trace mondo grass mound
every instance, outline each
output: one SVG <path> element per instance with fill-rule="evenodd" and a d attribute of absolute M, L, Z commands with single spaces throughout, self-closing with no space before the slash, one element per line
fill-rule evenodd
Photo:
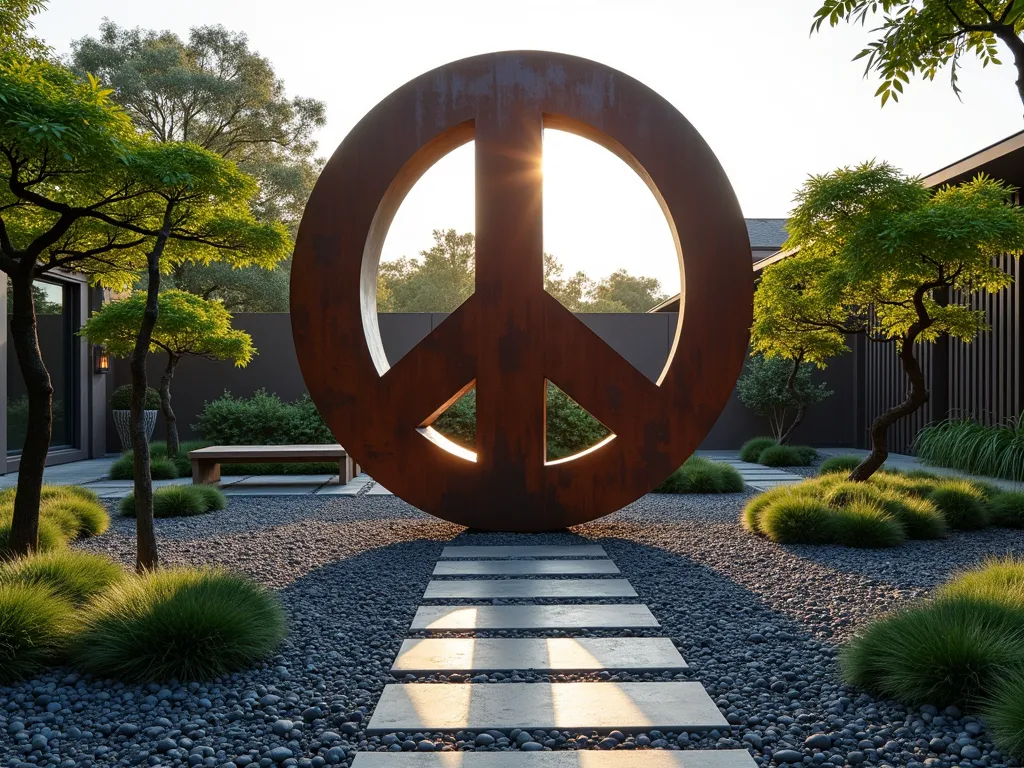
<path fill-rule="evenodd" d="M 938 589 L 933 599 L 896 612 L 867 625 L 843 649 L 839 660 L 845 681 L 881 696 L 893 698 L 909 706 L 931 704 L 940 708 L 955 705 L 985 716 L 997 746 L 1006 753 L 1024 757 L 1024 562 L 1011 558 L 993 560 L 980 568 L 963 573 Z"/>
<path fill-rule="evenodd" d="M 1003 491 L 992 496 L 989 500 L 992 524 L 1004 527 L 1020 529 L 1024 528 L 1024 492 L 1012 491 Z"/>
<path fill-rule="evenodd" d="M 841 455 L 828 458 L 823 461 L 819 468 L 819 474 L 823 475 L 831 473 L 843 473 L 848 474 L 862 462 L 862 458 L 854 455 Z"/>
<path fill-rule="evenodd" d="M 925 540 L 945 537 L 949 529 L 976 530 L 1013 513 L 996 511 L 998 502 L 1013 510 L 1019 499 L 972 481 L 942 478 L 922 472 L 904 473 L 893 471 L 878 472 L 865 482 L 848 482 L 843 471 L 825 473 L 796 485 L 773 489 L 747 502 L 740 518 L 743 528 L 779 543 L 794 544 L 832 544 L 868 548 L 897 546 L 906 539 Z"/>
<path fill-rule="evenodd" d="M 817 456 L 817 452 L 812 448 L 805 446 L 775 445 L 764 449 L 759 456 L 757 463 L 771 467 L 809 466 Z"/>
<path fill-rule="evenodd" d="M 48 589 L 55 595 L 75 605 L 80 605 L 124 578 L 126 574 L 122 567 L 103 556 L 84 552 L 64 550 L 49 552 L 23 558 L 7 563 L 0 568 L 0 585 L 7 584 L 37 585 Z"/>
<path fill-rule="evenodd" d="M 269 655 L 278 647 L 285 635 L 284 611 L 275 595 L 239 576 L 217 569 L 163 570 L 124 580 L 93 600 L 83 613 L 71 647 L 71 657 L 80 669 L 101 677 L 128 681 L 205 680 L 245 668 Z"/>
<path fill-rule="evenodd" d="M 672 494 L 706 494 L 737 493 L 744 491 L 744 484 L 741 476 L 734 468 L 727 464 L 716 462 L 700 457 L 691 457 L 655 489 L 653 493 Z"/>
<path fill-rule="evenodd" d="M 775 439 L 767 437 L 755 437 L 745 442 L 740 450 L 740 459 L 745 462 L 758 463 L 762 452 L 767 448 L 779 445 Z"/>
<path fill-rule="evenodd" d="M 161 518 L 192 516 L 225 509 L 227 504 L 226 496 L 216 487 L 204 485 L 172 485 L 154 490 L 153 507 L 154 517 Z M 134 493 L 120 500 L 119 511 L 122 516 L 131 517 L 136 516 Z"/>
<path fill-rule="evenodd" d="M 0 684 L 9 684 L 32 675 L 45 666 L 58 660 L 64 650 L 72 623 L 72 605 L 41 584 L 3 583 L 0 587 Z"/>

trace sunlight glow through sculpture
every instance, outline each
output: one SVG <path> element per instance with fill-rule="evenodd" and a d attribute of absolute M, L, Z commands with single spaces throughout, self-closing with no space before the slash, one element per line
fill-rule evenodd
<path fill-rule="evenodd" d="M 325 166 L 303 215 L 292 267 L 291 314 L 297 356 L 310 394 L 337 439 L 374 479 L 408 502 L 438 517 L 481 530 L 550 531 L 591 520 L 625 506 L 651 490 L 692 454 L 720 415 L 739 376 L 747 349 L 753 289 L 749 241 L 739 205 L 717 158 L 689 122 L 661 96 L 623 73 L 586 59 L 546 52 L 502 52 L 457 61 L 421 75 L 389 95 L 357 124 Z M 626 162 L 643 178 L 665 212 L 679 253 L 683 295 L 674 348 L 657 384 L 636 370 L 543 289 L 541 178 L 542 138 L 545 126 L 571 132 L 602 145 Z M 475 141 L 476 209 L 476 283 L 473 295 L 392 367 L 384 355 L 376 314 L 376 277 L 382 246 L 393 216 L 418 178 L 445 154 L 470 141 Z M 614 433 L 600 447 L 561 461 L 545 461 L 545 390 L 549 379 Z M 448 450 L 427 425 L 474 384 L 477 392 L 476 453 Z"/>

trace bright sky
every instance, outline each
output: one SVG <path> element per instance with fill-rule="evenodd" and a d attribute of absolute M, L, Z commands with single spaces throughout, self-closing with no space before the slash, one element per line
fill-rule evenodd
<path fill-rule="evenodd" d="M 59 52 L 69 51 L 71 39 L 95 33 L 103 16 L 121 25 L 174 30 L 185 38 L 191 26 L 216 23 L 247 33 L 253 47 L 271 60 L 291 94 L 318 98 L 327 104 L 328 124 L 320 136 L 322 154 L 329 155 L 357 121 L 388 93 L 420 73 L 455 59 L 500 49 L 547 49 L 595 59 L 634 76 L 666 97 L 696 126 L 722 162 L 747 217 L 782 217 L 789 211 L 793 193 L 807 175 L 872 158 L 885 159 L 911 173 L 926 174 L 1024 128 L 1011 65 L 985 70 L 970 62 L 961 73 L 962 103 L 951 93 L 946 72 L 934 83 L 912 81 L 902 101 L 880 109 L 873 95 L 878 82 L 861 78 L 862 64 L 849 61 L 869 38 L 867 29 L 844 27 L 808 38 L 808 27 L 820 0 L 735 0 L 727 4 L 694 0 L 432 0 L 176 0 L 170 4 L 135 0 L 49 0 L 49 9 L 37 18 L 36 32 Z M 645 186 L 615 157 L 575 136 L 549 135 L 545 142 L 545 249 L 559 257 L 570 273 L 580 268 L 599 278 L 619 267 L 660 278 L 667 293 L 678 289 L 678 271 L 666 223 Z M 430 244 L 430 229 L 452 227 L 464 232 L 473 229 L 471 148 L 463 147 L 434 167 L 408 196 L 388 236 L 384 258 L 413 255 Z"/>

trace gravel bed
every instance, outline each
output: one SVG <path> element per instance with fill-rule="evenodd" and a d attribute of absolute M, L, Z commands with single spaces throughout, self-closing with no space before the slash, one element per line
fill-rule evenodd
<path fill-rule="evenodd" d="M 474 533 L 419 513 L 393 496 L 232 498 L 227 511 L 200 517 L 156 521 L 163 564 L 218 564 L 237 569 L 279 591 L 289 617 L 290 635 L 276 656 L 258 668 L 204 683 L 165 681 L 142 686 L 90 679 L 64 667 L 13 688 L 0 688 L 0 765 L 13 767 L 157 765 L 223 768 L 349 765 L 356 750 L 655 748 L 750 748 L 759 764 L 879 764 L 917 768 L 1018 765 L 995 751 L 981 722 L 954 710 L 910 709 L 844 687 L 835 662 L 838 645 L 869 618 L 921 596 L 958 569 L 979 563 L 987 555 L 1024 549 L 1024 532 L 997 530 L 955 535 L 942 542 L 910 542 L 895 550 L 866 551 L 832 547 L 782 547 L 747 534 L 735 522 L 748 493 L 719 496 L 648 496 L 618 513 L 567 532 L 535 535 Z M 692 668 L 684 675 L 602 673 L 547 675 L 527 672 L 445 678 L 503 684 L 517 681 L 696 679 L 703 683 L 734 727 L 708 733 L 541 732 L 365 735 L 365 726 L 384 685 L 395 681 L 388 672 L 445 542 L 465 544 L 601 543 L 662 624 L 662 630 L 585 632 L 589 636 L 669 636 Z M 83 545 L 131 564 L 134 556 L 133 520 L 116 518 L 110 532 Z M 493 632 L 492 636 L 566 636 L 570 633 Z M 438 675 L 408 679 L 443 683 Z"/>

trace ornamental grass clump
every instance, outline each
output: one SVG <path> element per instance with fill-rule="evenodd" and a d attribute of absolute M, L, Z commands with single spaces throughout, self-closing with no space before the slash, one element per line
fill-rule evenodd
<path fill-rule="evenodd" d="M 819 468 L 819 474 L 824 475 L 832 473 L 841 473 L 848 474 L 861 463 L 862 458 L 854 455 L 841 455 L 830 457 L 824 460 Z"/>
<path fill-rule="evenodd" d="M 744 488 L 742 477 L 733 467 L 724 463 L 711 461 L 702 457 L 691 457 L 655 489 L 655 493 L 677 494 L 684 493 L 707 494 L 732 493 L 742 492 Z"/>
<path fill-rule="evenodd" d="M 127 681 L 206 680 L 242 669 L 268 656 L 279 646 L 285 635 L 284 611 L 275 595 L 242 577 L 217 569 L 180 569 L 156 571 L 127 579 L 96 598 L 81 615 L 81 626 L 71 645 L 71 658 L 84 671 L 105 678 L 115 678 Z"/>
<path fill-rule="evenodd" d="M 151 477 L 155 480 L 175 479 L 180 476 L 175 461 L 168 459 L 165 455 L 161 456 L 151 455 Z M 134 461 L 132 453 L 125 453 L 111 465 L 109 473 L 110 479 L 119 480 L 132 480 L 134 476 Z"/>
<path fill-rule="evenodd" d="M 772 541 L 785 544 L 823 544 L 835 542 L 836 535 L 834 510 L 823 501 L 812 496 L 798 493 L 789 493 L 768 504 L 761 512 L 757 522 L 758 529 Z"/>
<path fill-rule="evenodd" d="M 110 520 L 106 509 L 98 499 L 90 499 L 86 496 L 73 492 L 69 491 L 44 493 L 40 505 L 40 517 L 52 517 L 63 527 L 68 526 L 67 534 L 69 539 L 84 538 L 102 534 L 109 528 Z"/>
<path fill-rule="evenodd" d="M 1024 560 L 1019 560 L 1012 556 L 1002 558 L 993 558 L 988 560 L 982 568 L 962 572 L 937 590 L 937 597 L 942 598 L 970 598 L 1009 605 L 1024 610 Z"/>
<path fill-rule="evenodd" d="M 817 452 L 808 446 L 775 445 L 764 449 L 759 456 L 758 463 L 766 466 L 774 467 L 809 466 L 817 456 Z"/>
<path fill-rule="evenodd" d="M 755 437 L 745 442 L 740 450 L 740 460 L 752 463 L 759 463 L 761 453 L 766 449 L 778 445 L 775 439 L 768 437 Z"/>
<path fill-rule="evenodd" d="M 220 490 L 212 486 L 192 485 L 170 485 L 155 490 L 153 494 L 153 513 L 155 518 L 181 517 L 198 515 L 226 508 L 226 498 Z M 136 516 L 134 494 L 130 494 L 121 500 L 119 509 L 121 516 L 132 517 Z"/>
<path fill-rule="evenodd" d="M 991 517 L 992 523 L 999 526 L 1019 529 L 1024 528 L 1024 492 L 1014 491 L 1004 491 L 995 495 L 988 500 L 988 505 Z"/>
<path fill-rule="evenodd" d="M 26 557 L 10 562 L 0 568 L 0 584 L 38 585 L 47 588 L 55 595 L 75 605 L 80 605 L 124 578 L 126 574 L 121 566 L 100 555 L 70 550 L 58 550 Z"/>
<path fill-rule="evenodd" d="M 989 525 L 990 519 L 983 492 L 970 482 L 962 480 L 944 480 L 937 483 L 928 498 L 945 518 L 949 527 L 958 530 L 977 530 Z"/>
<path fill-rule="evenodd" d="M 69 540 L 61 526 L 51 518 L 41 516 L 38 523 L 38 552 L 47 552 L 65 548 Z M 9 509 L 0 510 L 0 560 L 11 557 L 12 553 L 8 545 L 11 528 L 12 517 Z"/>
<path fill-rule="evenodd" d="M 0 684 L 11 684 L 34 674 L 46 665 L 56 661 L 64 649 L 72 622 L 72 605 L 41 584 L 3 583 L 0 587 Z"/>
<path fill-rule="evenodd" d="M 883 491 L 880 501 L 882 508 L 902 525 L 907 538 L 914 540 L 938 539 L 946 536 L 948 531 L 945 517 L 927 500 L 890 491 Z"/>
<path fill-rule="evenodd" d="M 847 682 L 888 698 L 894 698 L 909 705 L 932 704 L 977 707 L 1010 670 L 1024 670 L 1024 613 L 1021 609 L 972 597 L 952 597 L 901 611 L 874 622 L 847 644 L 841 655 L 841 666 Z"/>
<path fill-rule="evenodd" d="M 915 441 L 916 456 L 924 462 L 969 473 L 1014 480 L 1024 480 L 1024 422 L 1018 417 L 999 425 L 991 426 L 967 419 L 950 420 L 927 426 L 919 433 Z"/>
<path fill-rule="evenodd" d="M 903 527 L 898 520 L 870 501 L 857 499 L 834 511 L 832 525 L 836 543 L 855 548 L 885 548 L 898 546 L 904 542 L 906 535 Z"/>
<path fill-rule="evenodd" d="M 982 709 L 982 713 L 995 743 L 1001 751 L 1019 757 L 1024 756 L 1024 672 L 1018 672 L 998 682 L 990 700 Z"/>

